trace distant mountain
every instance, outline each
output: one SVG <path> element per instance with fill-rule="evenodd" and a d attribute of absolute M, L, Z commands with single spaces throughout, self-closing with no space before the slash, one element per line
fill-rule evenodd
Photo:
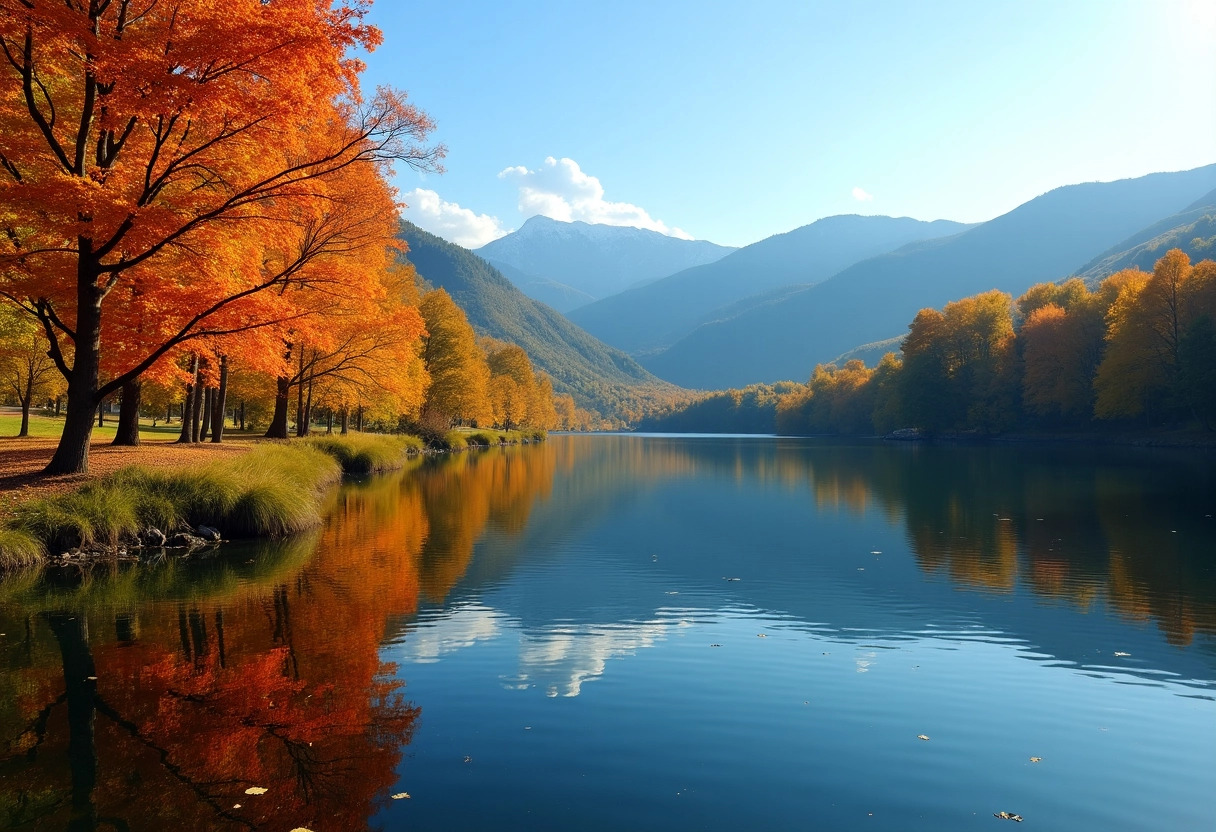
<path fill-rule="evenodd" d="M 546 304 L 563 313 L 592 302 L 596 299 L 588 294 L 565 284 L 531 275 L 502 261 L 485 258 L 488 263 L 496 268 L 527 296 Z"/>
<path fill-rule="evenodd" d="M 896 249 L 908 243 L 960 233 L 971 226 L 943 220 L 928 223 L 908 218 L 847 215 L 828 217 L 786 233 L 776 235 L 743 248 L 711 264 L 696 266 L 572 311 L 569 318 L 607 343 L 635 354 L 669 346 L 705 322 L 736 316 L 742 311 L 738 304 L 749 306 L 773 301 L 767 294 L 775 290 L 788 293 L 790 284 L 813 284 L 826 279 L 858 261 Z"/>
<path fill-rule="evenodd" d="M 555 391 L 571 393 L 578 404 L 608 416 L 622 416 L 624 409 L 641 401 L 677 392 L 672 386 L 653 377 L 630 357 L 596 340 L 551 308 L 524 295 L 496 269 L 471 252 L 428 233 L 404 220 L 399 235 L 409 246 L 406 258 L 430 285 L 444 288 L 465 311 L 476 332 L 524 347 L 536 367 L 552 377 Z"/>
<path fill-rule="evenodd" d="M 1151 271 L 1156 262 L 1170 249 L 1179 248 L 1188 254 L 1193 261 L 1216 258 L 1216 191 L 1212 191 L 1181 212 L 1158 222 L 1119 243 L 1078 270 L 1077 275 L 1093 284 L 1118 271 L 1129 268 Z"/>
<path fill-rule="evenodd" d="M 686 387 L 713 389 L 807 377 L 816 363 L 829 361 L 854 347 L 904 332 L 917 311 L 994 288 L 1019 294 L 1032 284 L 1067 276 L 1111 246 L 1158 221 L 1179 213 L 1216 187 L 1216 164 L 1190 171 L 1159 174 L 1107 183 L 1089 183 L 1062 187 L 1041 196 L 999 217 L 956 236 L 919 243 L 852 265 L 830 279 L 724 321 L 706 324 L 663 352 L 643 359 L 643 364 L 655 374 Z"/>
<path fill-rule="evenodd" d="M 692 266 L 716 261 L 736 249 L 708 242 L 685 240 L 638 228 L 560 221 L 534 215 L 521 228 L 476 250 L 478 255 L 488 260 L 511 267 L 535 280 L 552 281 L 597 299 L 612 295 L 638 283 L 662 277 Z M 531 297 L 529 286 L 516 284 Z"/>

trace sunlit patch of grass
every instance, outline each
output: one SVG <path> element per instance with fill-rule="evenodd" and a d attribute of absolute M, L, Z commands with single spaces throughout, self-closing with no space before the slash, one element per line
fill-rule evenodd
<path fill-rule="evenodd" d="M 45 550 L 43 544 L 33 536 L 26 532 L 17 529 L 7 528 L 0 528 L 0 569 L 11 570 L 38 564 L 45 558 Z"/>
<path fill-rule="evenodd" d="M 402 466 L 407 454 L 419 452 L 424 449 L 424 443 L 419 437 L 358 434 L 349 434 L 345 436 L 316 436 L 306 440 L 308 445 L 337 459 L 345 473 L 359 475 L 392 470 Z"/>

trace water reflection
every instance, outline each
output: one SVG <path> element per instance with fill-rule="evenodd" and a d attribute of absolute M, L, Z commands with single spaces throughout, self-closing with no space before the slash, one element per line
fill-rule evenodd
<path fill-rule="evenodd" d="M 767 673 L 780 690 L 791 655 L 828 657 L 838 644 L 854 677 L 887 673 L 900 649 L 954 650 L 969 644 L 1008 646 L 1039 666 L 1085 668 L 1103 678 L 1141 680 L 1209 698 L 1216 683 L 1216 522 L 1216 476 L 1211 458 L 1142 451 L 822 444 L 809 441 L 556 437 L 544 446 L 476 452 L 417 462 L 407 471 L 341 489 L 323 530 L 291 541 L 232 550 L 213 558 L 74 576 L 16 576 L 0 583 L 0 823 L 6 827 L 86 829 L 245 828 L 361 829 L 401 807 L 388 799 L 415 763 L 404 756 L 428 709 L 457 694 L 455 679 L 438 699 L 410 701 L 404 680 L 491 646 L 503 659 L 491 672 L 497 689 L 570 700 L 621 666 L 664 652 L 677 679 L 710 675 L 704 649 L 733 662 L 763 634 L 776 664 L 748 666 L 739 673 Z M 464 683 L 487 674 L 479 664 Z"/>

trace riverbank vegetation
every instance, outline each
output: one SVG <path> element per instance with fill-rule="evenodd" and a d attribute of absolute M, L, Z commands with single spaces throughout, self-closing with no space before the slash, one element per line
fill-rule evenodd
<path fill-rule="evenodd" d="M 873 435 L 911 427 L 926 435 L 992 435 L 1014 431 L 1082 433 L 1109 430 L 1216 429 L 1216 262 L 1208 260 L 1192 265 L 1184 252 L 1173 249 L 1157 262 L 1152 273 L 1129 269 L 1113 274 L 1092 289 L 1079 279 L 1035 285 L 1016 300 L 1005 292 L 991 291 L 947 304 L 942 310 L 922 309 L 910 325 L 899 356 L 889 352 L 874 368 L 857 361 L 817 366 L 806 384 L 765 385 L 708 394 L 688 407 L 641 423 L 643 430 L 750 430 L 794 435 L 827 434 Z"/>

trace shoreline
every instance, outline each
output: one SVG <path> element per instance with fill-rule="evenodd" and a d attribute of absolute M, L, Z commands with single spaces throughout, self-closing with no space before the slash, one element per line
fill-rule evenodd
<path fill-rule="evenodd" d="M 92 449 L 107 462 L 87 474 L 48 478 L 40 473 L 57 442 L 45 439 L 14 439 L 0 443 L 0 482 L 9 484 L 0 494 L 0 573 L 30 567 L 144 560 L 149 555 L 162 558 L 181 550 L 187 555 L 229 540 L 285 537 L 322 523 L 324 498 L 341 480 L 398 470 L 414 458 L 488 447 L 529 444 L 544 441 L 544 431 L 453 431 L 426 441 L 419 436 L 375 434 L 321 435 L 285 440 L 243 437 L 229 444 L 178 445 L 172 442 L 150 442 L 131 448 L 106 445 Z"/>

